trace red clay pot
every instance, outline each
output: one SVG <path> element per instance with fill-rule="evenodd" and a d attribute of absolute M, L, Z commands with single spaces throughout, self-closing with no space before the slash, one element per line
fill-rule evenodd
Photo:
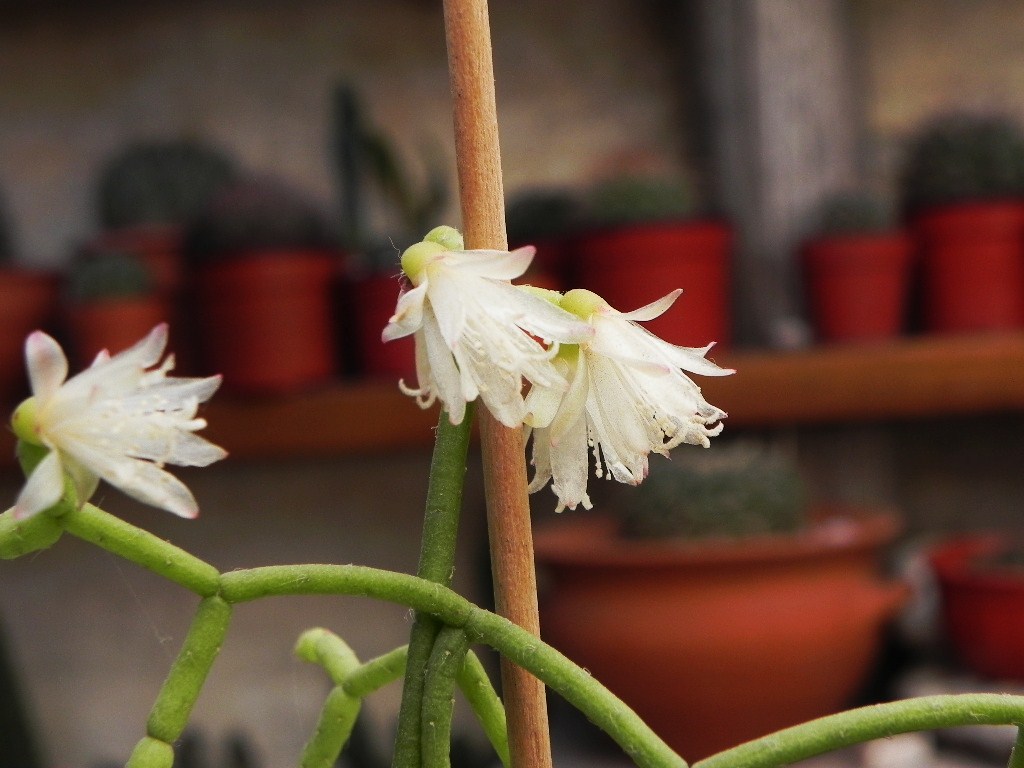
<path fill-rule="evenodd" d="M 802 250 L 810 311 L 819 340 L 826 342 L 872 341 L 892 338 L 901 332 L 906 314 L 913 253 L 913 241 L 904 233 L 880 233 L 816 238 L 807 242 Z"/>
<path fill-rule="evenodd" d="M 962 536 L 938 546 L 931 553 L 931 562 L 940 586 L 945 623 L 950 641 L 960 660 L 975 673 L 990 678 L 1024 681 L 1024 567 L 998 566 L 985 561 L 1009 550 L 1014 545 L 1004 536 Z"/>
<path fill-rule="evenodd" d="M 633 541 L 620 539 L 611 520 L 590 515 L 536 532 L 536 554 L 550 580 L 541 611 L 544 637 L 614 691 L 687 760 L 695 760 L 744 741 L 834 711 L 847 704 L 866 677 L 879 646 L 881 628 L 907 597 L 904 585 L 882 581 L 878 574 L 879 550 L 894 539 L 899 527 L 891 515 L 832 510 L 836 515 L 803 534 L 730 541 Z"/>
<path fill-rule="evenodd" d="M 75 354 L 79 369 L 88 366 L 100 351 L 106 350 L 113 354 L 127 349 L 145 337 L 156 325 L 169 320 L 168 304 L 156 295 L 103 300 L 71 306 L 66 310 L 68 331 L 73 343 Z M 172 340 L 168 345 L 168 352 L 181 352 Z M 176 328 L 172 325 L 169 330 L 174 333 Z"/>
<path fill-rule="evenodd" d="M 644 324 L 651 332 L 670 342 L 686 346 L 702 346 L 715 341 L 720 349 L 731 343 L 731 275 L 730 252 L 733 234 L 727 225 L 712 221 L 662 223 L 632 226 L 592 234 L 580 239 L 576 256 L 579 286 L 594 291 L 619 310 L 630 311 L 653 301 L 677 288 L 682 288 L 684 292 L 671 309 L 662 316 Z"/>
<path fill-rule="evenodd" d="M 956 333 L 1015 329 L 1024 324 L 1024 204 L 1018 201 L 984 202 L 943 206 L 918 215 L 912 223 L 922 254 L 925 323 L 928 330 L 939 333 Z"/>
<path fill-rule="evenodd" d="M 197 274 L 197 294 L 200 305 L 200 330 L 208 368 L 223 374 L 225 390 L 248 393 L 287 393 L 301 390 L 331 378 L 337 369 L 334 335 L 333 290 L 339 270 L 339 258 L 330 253 L 318 251 L 266 251 L 237 257 L 202 267 Z"/>
<path fill-rule="evenodd" d="M 58 279 L 54 274 L 10 267 L 0 267 L 0 401 L 7 403 L 28 394 L 28 383 L 24 351 L 25 338 L 34 330 L 46 327 L 53 318 L 57 301 Z"/>
<path fill-rule="evenodd" d="M 416 380 L 415 373 L 414 341 L 411 336 L 384 343 L 381 339 L 381 334 L 394 312 L 400 291 L 407 290 L 409 286 L 404 280 L 392 275 L 372 275 L 352 285 L 351 298 L 355 313 L 353 321 L 355 327 L 357 352 L 360 373 L 369 377 L 404 379 L 411 387 Z"/>

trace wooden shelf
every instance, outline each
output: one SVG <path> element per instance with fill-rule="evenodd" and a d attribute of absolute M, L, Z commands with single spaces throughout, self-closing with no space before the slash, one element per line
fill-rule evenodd
<path fill-rule="evenodd" d="M 698 379 L 708 400 L 728 412 L 727 429 L 861 421 L 1024 410 L 1024 334 L 954 338 L 920 338 L 886 345 L 825 347 L 794 353 L 738 352 L 716 358 L 717 363 L 738 370 L 732 377 Z M 208 406 L 209 435 L 239 457 L 350 454 L 430 445 L 438 411 L 422 411 L 390 381 L 344 385 L 292 399 L 254 400 L 216 400 Z"/>
<path fill-rule="evenodd" d="M 790 353 L 764 352 L 736 352 L 715 357 L 718 363 L 738 370 L 732 377 L 698 379 L 708 400 L 728 412 L 727 429 L 902 419 L 1024 410 L 1024 334 L 950 338 L 928 337 L 875 346 L 835 346 Z M 347 455 L 429 447 L 438 409 L 422 410 L 391 381 L 345 383 L 295 397 L 245 398 L 216 397 L 202 412 L 211 425 L 203 434 L 227 448 L 235 458 L 267 458 Z M 10 456 L 7 444 L 1 449 Z"/>

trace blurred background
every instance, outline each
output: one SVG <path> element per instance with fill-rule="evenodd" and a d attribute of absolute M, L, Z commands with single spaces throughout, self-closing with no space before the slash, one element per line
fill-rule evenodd
<path fill-rule="evenodd" d="M 905 531 L 889 561 L 914 574 L 922 548 L 939 538 L 982 529 L 1009 534 L 1021 528 L 1024 380 L 1024 6 L 1012 0 L 493 0 L 490 6 L 510 242 L 539 247 L 530 281 L 552 287 L 591 286 L 628 311 L 680 285 L 685 295 L 655 330 L 678 344 L 719 343 L 710 356 L 739 370 L 735 380 L 705 386 L 710 401 L 731 413 L 723 439 L 765 443 L 796 465 L 811 501 L 898 509 Z M 102 347 L 122 348 L 168 319 L 181 371 L 226 374 L 224 402 L 210 407 L 211 431 L 234 455 L 203 472 L 181 472 L 204 508 L 199 522 L 174 521 L 102 489 L 97 502 L 226 569 L 279 562 L 330 560 L 414 571 L 433 420 L 395 392 L 394 380 L 410 371 L 410 346 L 383 350 L 376 341 L 398 295 L 399 251 L 437 224 L 459 222 L 441 3 L 423 0 L 102 2 L 8 1 L 0 11 L 0 336 L 0 393 L 12 405 L 27 392 L 20 349 L 27 331 L 43 326 L 83 365 Z M 129 753 L 194 610 L 194 598 L 79 542 L 63 541 L 51 551 L 0 566 L 0 621 L 11 715 L 10 764 L 105 766 Z M 404 611 L 355 600 L 292 599 L 242 607 L 194 717 L 197 732 L 224 761 L 271 766 L 294 762 L 327 690 L 323 676 L 294 662 L 289 649 L 302 628 L 326 623 L 367 659 L 404 642 L 411 621 Z M 866 674 L 890 683 L 860 696 L 893 696 L 893 680 L 926 656 L 959 675 L 964 661 L 948 655 L 926 575 L 901 637 L 880 645 Z M 475 457 L 470 464 L 457 586 L 474 599 L 487 600 L 482 490 Z M 369 704 L 370 742 L 386 748 L 399 691 L 391 688 Z M 0 492 L 13 500 L 21 481 L 12 460 L 0 466 Z M 552 522 L 553 496 L 537 495 L 538 526 Z M 779 380 L 803 382 L 803 389 L 779 392 Z M 988 683 L 1008 673 L 971 669 Z"/>

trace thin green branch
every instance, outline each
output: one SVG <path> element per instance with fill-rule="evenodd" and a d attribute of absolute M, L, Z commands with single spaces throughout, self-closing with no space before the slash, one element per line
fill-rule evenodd
<path fill-rule="evenodd" d="M 694 768 L 775 768 L 848 746 L 901 733 L 937 729 L 963 725 L 999 725 L 1024 723 L 1024 697 L 996 694 L 965 694 L 921 697 L 874 705 L 832 715 L 789 728 L 719 753 L 695 764 Z"/>
<path fill-rule="evenodd" d="M 401 677 L 405 673 L 407 653 L 407 646 L 402 646 L 390 652 L 364 663 L 348 675 L 343 682 L 344 689 L 351 695 L 362 698 Z"/>
<path fill-rule="evenodd" d="M 0 559 L 13 559 L 52 546 L 61 536 L 63 529 L 58 519 L 51 515 L 45 513 L 19 520 L 13 517 L 13 507 L 0 515 Z"/>
<path fill-rule="evenodd" d="M 464 630 L 445 625 L 439 632 L 433 646 L 425 673 L 421 719 L 421 753 L 423 768 L 450 768 L 451 729 L 454 706 L 454 692 L 457 674 L 463 664 L 468 648 L 468 640 Z"/>
<path fill-rule="evenodd" d="M 1009 758 L 1007 768 L 1024 768 L 1024 728 L 1018 726 L 1014 745 Z"/>
<path fill-rule="evenodd" d="M 210 669 L 222 646 L 229 624 L 232 612 L 232 606 L 216 595 L 202 600 L 180 651 L 159 693 L 147 721 L 147 735 L 171 744 L 180 737 Z"/>
<path fill-rule="evenodd" d="M 322 666 L 335 685 L 326 698 L 313 735 L 304 747 L 300 760 L 300 768 L 332 768 L 351 733 L 361 708 L 361 698 L 348 694 L 343 685 L 345 678 L 361 665 L 354 651 L 340 638 L 326 629 L 314 628 L 303 633 L 296 644 L 295 653 L 304 660 Z"/>
<path fill-rule="evenodd" d="M 164 540 L 90 504 L 85 504 L 82 508 L 63 515 L 57 519 L 68 532 L 162 576 L 202 597 L 209 597 L 218 593 L 220 574 L 215 567 Z"/>
<path fill-rule="evenodd" d="M 487 673 L 478 657 L 473 651 L 469 651 L 458 674 L 457 683 L 480 722 L 487 736 L 503 765 L 508 768 L 510 761 L 505 711 L 501 701 L 496 692 Z"/>
<path fill-rule="evenodd" d="M 270 566 L 227 573 L 222 576 L 222 595 L 230 602 L 242 602 L 273 595 L 300 594 L 331 594 L 369 597 L 399 604 L 435 616 L 444 624 L 465 628 L 471 641 L 479 639 L 534 674 L 579 709 L 597 725 L 609 733 L 640 766 L 670 766 L 685 768 L 686 764 L 628 707 L 591 676 L 560 653 L 508 620 L 479 608 L 448 588 L 413 576 L 354 565 L 300 565 L 296 566 Z"/>

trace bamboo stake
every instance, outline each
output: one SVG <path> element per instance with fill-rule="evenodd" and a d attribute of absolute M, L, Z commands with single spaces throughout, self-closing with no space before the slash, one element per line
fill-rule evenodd
<path fill-rule="evenodd" d="M 444 9 L 463 228 L 467 248 L 507 249 L 494 80 L 486 0 L 444 0 Z M 485 409 L 480 409 L 480 426 L 492 567 L 497 612 L 539 637 L 539 620 L 522 431 L 501 426 Z M 514 768 L 549 768 L 552 764 L 544 685 L 528 672 L 502 658 L 503 695 L 506 705 L 511 761 Z"/>

